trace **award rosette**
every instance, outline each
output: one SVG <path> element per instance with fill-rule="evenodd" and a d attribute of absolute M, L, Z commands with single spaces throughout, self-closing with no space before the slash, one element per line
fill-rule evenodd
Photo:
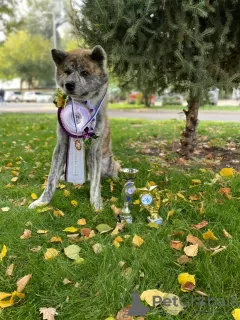
<path fill-rule="evenodd" d="M 66 161 L 65 176 L 65 180 L 72 183 L 79 184 L 83 184 L 86 180 L 85 153 L 85 149 L 84 140 L 94 137 L 94 129 L 96 125 L 96 118 L 90 113 L 94 111 L 93 109 L 88 110 L 87 105 L 83 103 L 77 102 L 72 99 L 67 102 L 64 108 L 58 108 L 58 121 L 62 128 L 67 134 L 69 136 L 67 157 Z"/>

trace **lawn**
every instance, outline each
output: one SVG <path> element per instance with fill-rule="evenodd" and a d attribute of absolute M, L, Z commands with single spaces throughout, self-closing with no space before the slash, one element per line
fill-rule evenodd
<path fill-rule="evenodd" d="M 96 214 L 89 204 L 89 183 L 80 189 L 66 183 L 54 195 L 51 206 L 64 212 L 64 216 L 55 217 L 52 210 L 44 212 L 32 211 L 28 209 L 32 193 L 41 194 L 44 178 L 49 171 L 52 152 L 56 139 L 55 133 L 56 119 L 55 115 L 11 115 L 5 114 L 0 117 L 1 139 L 0 162 L 0 252 L 4 243 L 7 247 L 8 251 L 1 263 L 0 276 L 0 291 L 12 293 L 16 288 L 16 281 L 25 275 L 33 274 L 24 291 L 25 297 L 20 302 L 8 308 L 0 310 L 0 320 L 26 320 L 41 319 L 38 308 L 47 307 L 57 308 L 56 320 L 104 320 L 109 317 L 116 317 L 118 311 L 132 302 L 131 296 L 134 291 L 140 293 L 149 289 L 156 289 L 178 295 L 186 301 L 186 305 L 182 313 L 177 316 L 168 315 L 161 306 L 155 308 L 151 307 L 144 320 L 176 319 L 193 320 L 224 320 L 233 319 L 231 313 L 233 309 L 240 306 L 240 285 L 238 275 L 240 268 L 240 177 L 237 173 L 233 178 L 221 178 L 218 174 L 220 169 L 228 164 L 220 158 L 218 151 L 229 148 L 235 153 L 238 147 L 239 137 L 239 125 L 234 123 L 218 123 L 202 122 L 198 128 L 200 143 L 216 151 L 211 157 L 195 155 L 195 159 L 188 162 L 180 159 L 172 146 L 178 138 L 185 123 L 178 121 L 153 121 L 118 119 L 111 119 L 113 147 L 116 158 L 121 160 L 123 167 L 133 167 L 139 169 L 139 174 L 136 180 L 136 187 L 144 187 L 147 181 L 154 181 L 161 191 L 162 204 L 160 213 L 165 223 L 158 229 L 152 229 L 147 226 L 147 212 L 143 211 L 139 212 L 139 205 L 135 204 L 132 208 L 134 223 L 125 227 L 120 234 L 124 241 L 117 249 L 113 244 L 113 239 L 117 236 L 111 236 L 111 232 L 101 234 L 95 229 L 98 224 L 105 223 L 114 228 L 117 222 L 111 208 L 112 203 L 121 208 L 121 186 L 119 182 L 114 183 L 112 191 L 110 181 L 102 181 L 102 192 L 105 204 L 103 212 Z M 191 263 L 180 265 L 176 260 L 184 253 L 170 247 L 170 240 L 180 240 L 187 246 L 186 238 L 190 233 L 202 240 L 205 247 L 226 246 L 226 249 L 214 255 L 200 247 L 198 254 Z M 215 303 L 191 292 L 181 292 L 177 276 L 184 271 L 196 276 L 196 289 L 207 293 L 210 298 L 215 299 Z M 88 240 L 80 238 L 79 242 L 73 242 L 63 230 L 71 226 L 81 229 L 77 222 L 81 218 L 85 218 L 87 223 L 84 227 L 94 230 L 96 235 Z M 76 244 L 81 248 L 80 255 L 85 261 L 78 265 L 64 255 L 63 249 L 72 244 Z M 59 249 L 59 255 L 50 261 L 43 258 L 47 248 Z M 145 241 L 140 247 L 133 247 L 132 240 L 135 233 Z M 209 228 L 219 240 L 204 240 L 202 236 Z M 205 219 L 209 224 L 201 230 L 191 229 L 191 224 L 197 224 Z M 25 229 L 32 230 L 32 237 L 24 240 L 19 239 Z M 95 254 L 91 246 L 100 243 L 103 249 L 101 253 Z M 61 236 L 63 243 L 49 243 L 52 236 Z M 14 264 L 13 276 L 7 276 L 6 271 L 10 264 Z M 238 161 L 232 162 L 230 156 L 228 165 L 238 167 Z M 232 238 L 224 237 L 223 228 L 231 234 Z M 235 306 L 227 301 L 234 298 L 238 301 Z M 71 200 L 79 201 L 77 207 L 71 206 Z M 36 230 L 48 230 L 47 234 L 38 234 Z M 167 221 L 167 215 L 170 210 L 175 210 Z M 39 246 L 39 251 L 33 253 L 31 249 Z M 10 207 L 9 212 L 1 211 L 5 207 Z M 68 279 L 72 283 L 64 284 L 63 279 Z M 68 197 L 64 196 L 65 189 L 70 192 Z M 203 300 L 194 302 L 193 297 Z M 10 181 L 14 177 L 18 177 L 17 181 Z"/>
<path fill-rule="evenodd" d="M 118 109 L 131 110 L 148 109 L 144 105 L 140 104 L 141 105 L 137 104 L 117 103 L 110 103 L 109 105 L 109 109 Z M 205 105 L 200 107 L 200 111 L 214 111 L 218 110 L 225 111 L 240 111 L 240 106 L 221 106 L 209 105 Z M 181 110 L 187 107 L 180 105 L 165 105 L 163 106 L 159 106 L 148 108 L 151 110 Z"/>

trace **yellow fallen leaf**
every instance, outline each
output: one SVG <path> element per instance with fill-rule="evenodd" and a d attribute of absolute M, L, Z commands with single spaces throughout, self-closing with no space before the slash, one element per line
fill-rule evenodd
<path fill-rule="evenodd" d="M 0 260 L 1 262 L 6 255 L 8 250 L 7 249 L 6 245 L 3 245 L 2 251 L 1 251 L 0 256 Z"/>
<path fill-rule="evenodd" d="M 181 291 L 186 292 L 192 291 L 191 290 L 187 290 L 186 288 L 186 284 L 190 283 L 195 286 L 196 285 L 195 276 L 187 273 L 181 273 L 178 277 L 178 281 L 181 286 Z"/>
<path fill-rule="evenodd" d="M 66 197 L 70 196 L 70 191 L 69 191 L 65 189 L 64 189 L 63 193 L 65 197 Z"/>
<path fill-rule="evenodd" d="M 34 200 L 38 199 L 38 196 L 34 193 L 32 193 L 31 196 L 32 199 Z"/>
<path fill-rule="evenodd" d="M 134 201 L 133 204 L 136 205 L 140 204 L 140 200 L 138 199 Z"/>
<path fill-rule="evenodd" d="M 175 211 L 174 209 L 173 209 L 169 211 L 167 215 L 167 219 L 168 221 L 169 217 L 173 215 Z"/>
<path fill-rule="evenodd" d="M 76 207 L 78 204 L 79 203 L 75 200 L 71 200 L 71 202 L 72 206 Z"/>
<path fill-rule="evenodd" d="M 44 234 L 48 233 L 48 230 L 44 230 L 41 229 L 37 230 L 37 233 L 40 234 Z"/>
<path fill-rule="evenodd" d="M 196 185 L 201 184 L 201 180 L 197 179 L 192 179 L 192 183 Z"/>
<path fill-rule="evenodd" d="M 235 308 L 232 312 L 232 315 L 235 320 L 240 320 L 240 310 L 238 307 L 236 310 Z"/>
<path fill-rule="evenodd" d="M 54 210 L 53 213 L 54 216 L 57 217 L 64 216 L 64 215 L 63 211 L 59 210 Z"/>
<path fill-rule="evenodd" d="M 223 168 L 223 170 L 222 168 L 220 172 L 219 172 L 222 177 L 233 177 L 235 173 L 234 169 L 232 168 Z"/>
<path fill-rule="evenodd" d="M 162 307 L 168 314 L 176 316 L 177 315 L 182 311 L 183 311 L 183 307 L 181 303 L 180 298 L 176 295 L 169 293 L 167 293 L 163 298 L 163 302 Z"/>
<path fill-rule="evenodd" d="M 78 229 L 72 226 L 70 227 L 68 227 L 63 230 L 65 232 L 74 233 L 78 231 Z"/>
<path fill-rule="evenodd" d="M 13 182 L 16 182 L 18 179 L 18 177 L 14 177 L 10 180 Z"/>
<path fill-rule="evenodd" d="M 59 184 L 59 188 L 62 189 L 66 188 L 67 187 L 63 184 Z"/>
<path fill-rule="evenodd" d="M 45 260 L 50 260 L 56 257 L 59 253 L 59 251 L 54 248 L 48 248 L 44 255 Z"/>
<path fill-rule="evenodd" d="M 20 239 L 28 239 L 32 237 L 32 231 L 28 229 L 25 229 L 23 233 L 20 237 Z"/>
<path fill-rule="evenodd" d="M 52 207 L 41 207 L 37 209 L 37 212 L 40 213 L 46 212 L 52 210 Z"/>
<path fill-rule="evenodd" d="M 177 194 L 178 197 L 183 199 L 186 200 L 184 195 L 179 192 Z"/>
<path fill-rule="evenodd" d="M 11 209 L 8 207 L 4 207 L 0 209 L 2 210 L 0 211 L 7 212 Z"/>
<path fill-rule="evenodd" d="M 58 313 L 57 313 L 55 308 L 47 308 L 43 307 L 45 308 L 40 308 L 39 310 L 43 317 L 43 320 L 53 320 L 55 319 L 55 315 L 58 315 Z"/>
<path fill-rule="evenodd" d="M 146 301 L 148 305 L 153 306 L 154 298 L 154 297 L 158 296 L 163 299 L 163 298 L 166 293 L 163 292 L 156 289 L 148 289 L 150 290 L 143 291 L 140 297 L 140 298 L 142 301 Z M 157 304 L 155 301 L 154 306 L 157 306 Z"/>
<path fill-rule="evenodd" d="M 19 172 L 14 170 L 12 172 L 13 175 L 18 176 L 19 174 Z"/>
<path fill-rule="evenodd" d="M 83 218 L 82 218 L 78 220 L 77 223 L 79 225 L 86 225 L 86 220 Z"/>
<path fill-rule="evenodd" d="M 18 293 L 22 292 L 28 283 L 32 276 L 32 274 L 29 274 L 19 279 L 16 284 L 17 284 L 17 291 Z"/>
<path fill-rule="evenodd" d="M 139 236 L 135 234 L 133 238 L 132 242 L 134 246 L 139 247 L 144 243 L 144 240 Z"/>
<path fill-rule="evenodd" d="M 121 238 L 123 237 L 117 236 L 113 241 L 113 243 L 116 248 L 120 247 L 120 243 L 125 241 Z"/>
<path fill-rule="evenodd" d="M 39 252 L 41 250 L 41 246 L 36 246 L 38 247 L 34 247 L 30 248 L 30 251 L 35 252 Z"/>
<path fill-rule="evenodd" d="M 206 240 L 218 240 L 218 239 L 209 228 L 208 231 L 205 233 L 203 233 L 203 238 Z"/>
<path fill-rule="evenodd" d="M 0 292 L 0 300 L 2 300 L 6 298 L 11 296 L 13 294 L 10 293 Z"/>
<path fill-rule="evenodd" d="M 48 242 L 55 243 L 62 243 L 63 241 L 61 237 L 57 236 L 53 236 Z"/>

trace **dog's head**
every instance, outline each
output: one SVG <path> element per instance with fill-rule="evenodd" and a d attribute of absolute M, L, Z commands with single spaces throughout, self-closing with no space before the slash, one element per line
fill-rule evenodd
<path fill-rule="evenodd" d="M 85 100 L 90 99 L 98 95 L 99 91 L 104 87 L 108 80 L 108 76 L 106 64 L 106 54 L 104 50 L 101 46 L 97 45 L 92 50 L 84 49 L 78 49 L 68 52 L 66 52 L 54 49 L 51 51 L 53 59 L 57 67 L 56 76 L 57 83 L 62 89 L 66 94 L 76 99 Z"/>

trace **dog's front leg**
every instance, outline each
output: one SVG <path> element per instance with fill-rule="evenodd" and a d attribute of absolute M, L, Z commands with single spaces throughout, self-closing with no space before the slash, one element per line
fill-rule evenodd
<path fill-rule="evenodd" d="M 103 206 L 101 196 L 101 186 L 100 182 L 101 176 L 101 161 L 102 157 L 101 144 L 100 136 L 98 139 L 92 141 L 89 151 L 88 158 L 89 180 L 90 178 L 90 201 L 93 206 L 96 210 L 101 210 Z"/>
<path fill-rule="evenodd" d="M 53 194 L 56 190 L 57 184 L 64 169 L 64 166 L 66 161 L 66 157 L 68 138 L 67 134 L 63 131 L 61 127 L 58 125 L 58 138 L 57 143 L 54 150 L 52 158 L 52 162 L 46 188 L 42 194 L 39 199 L 30 204 L 29 208 L 33 209 L 33 208 L 47 204 L 51 201 Z"/>

